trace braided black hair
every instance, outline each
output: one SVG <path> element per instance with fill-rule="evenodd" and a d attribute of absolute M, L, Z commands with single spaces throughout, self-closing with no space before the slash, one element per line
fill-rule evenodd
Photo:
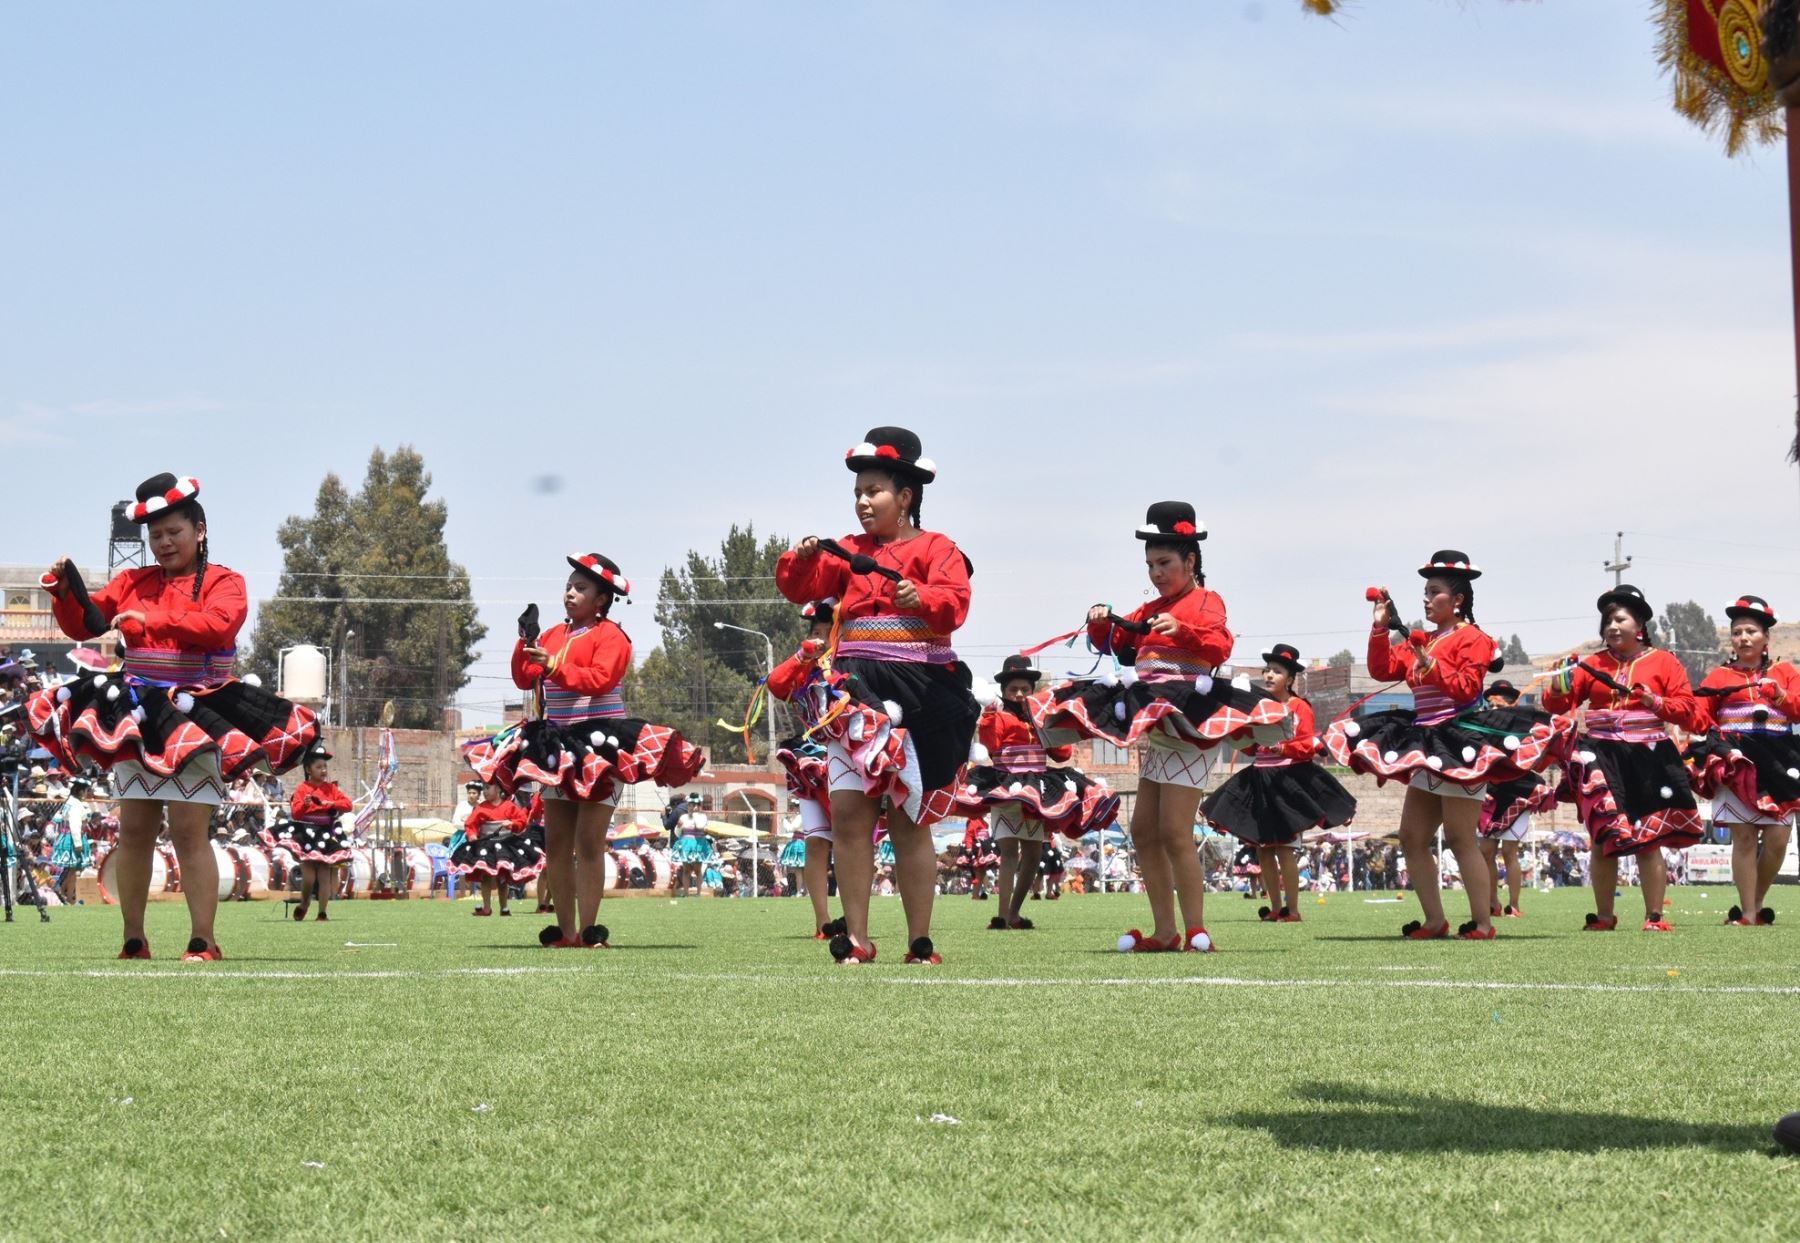
<path fill-rule="evenodd" d="M 1194 572 L 1197 585 L 1204 586 L 1206 582 L 1203 565 L 1203 555 L 1198 540 L 1168 539 L 1150 539 L 1145 542 L 1145 550 L 1161 549 L 1171 551 L 1182 557 L 1192 554 L 1194 558 Z"/>

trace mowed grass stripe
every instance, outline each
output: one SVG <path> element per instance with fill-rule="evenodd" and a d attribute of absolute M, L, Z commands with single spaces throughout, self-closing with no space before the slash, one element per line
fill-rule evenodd
<path fill-rule="evenodd" d="M 1411 911 L 1334 896 L 1299 925 L 1261 926 L 1241 899 L 1213 900 L 1219 956 L 1121 956 L 1110 948 L 1118 932 L 1145 920 L 1141 898 L 1115 897 L 1032 904 L 1033 933 L 985 933 L 992 904 L 942 899 L 934 931 L 950 961 L 933 970 L 888 961 L 904 942 L 897 903 L 876 904 L 877 964 L 839 969 L 806 934 L 805 902 L 617 902 L 603 909 L 619 949 L 566 956 L 535 946 L 536 920 L 471 921 L 466 903 L 344 903 L 326 926 L 284 924 L 254 904 L 221 912 L 224 964 L 114 964 L 116 911 L 56 911 L 53 924 L 0 926 L 1 1032 L 16 1072 L 0 1078 L 0 1237 L 63 1238 L 833 1238 L 877 1234 L 968 1239 L 1010 1238 L 1783 1237 L 1800 1166 L 1771 1154 L 1768 1123 L 1800 1102 L 1800 1051 L 1783 1038 L 1800 1020 L 1792 931 L 1684 922 L 1673 936 L 1577 933 L 1586 894 L 1529 896 L 1528 915 L 1491 944 L 1402 944 L 1393 931 Z M 180 947 L 181 908 L 152 910 L 152 945 Z M 200 987 L 116 988 L 114 980 L 206 980 Z"/>

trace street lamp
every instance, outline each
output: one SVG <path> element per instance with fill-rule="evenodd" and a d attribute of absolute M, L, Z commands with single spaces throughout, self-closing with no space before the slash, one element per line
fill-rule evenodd
<path fill-rule="evenodd" d="M 768 664 L 768 673 L 771 678 L 775 668 L 772 639 L 766 633 L 720 621 L 714 621 L 714 628 L 720 630 L 731 630 L 760 637 L 764 640 Z M 753 809 L 752 838 L 752 897 L 757 896 L 758 865 L 759 856 L 755 822 Z M 764 714 L 767 726 L 768 756 L 773 757 L 776 747 L 774 714 L 770 706 L 764 703 Z M 778 828 L 780 824 L 779 809 L 781 800 L 777 797 L 777 813 L 774 822 Z"/>

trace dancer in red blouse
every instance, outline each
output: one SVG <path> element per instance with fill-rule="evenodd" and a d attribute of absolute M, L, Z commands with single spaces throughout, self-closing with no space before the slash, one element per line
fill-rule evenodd
<path fill-rule="evenodd" d="M 969 691 L 973 679 L 950 645 L 968 613 L 970 564 L 953 540 L 920 527 L 922 493 L 937 474 L 915 435 L 902 427 L 877 427 L 846 455 L 846 464 L 856 475 L 854 497 L 862 532 L 831 544 L 809 536 L 779 559 L 775 584 L 795 604 L 834 596 L 838 600 L 836 645 L 829 677 L 815 684 L 802 703 L 803 714 L 827 744 L 836 866 L 847 932 L 830 943 L 839 962 L 866 962 L 876 957 L 867 924 L 874 861 L 873 830 L 884 813 L 909 933 L 906 962 L 940 962 L 929 932 L 937 865 L 928 827 L 951 809 L 959 774 L 967 760 L 979 710 Z"/>
<path fill-rule="evenodd" d="M 1034 691 L 1040 675 L 1025 656 L 1007 656 L 995 678 L 1001 697 L 984 711 L 978 722 L 976 755 L 957 798 L 959 811 L 988 817 L 999 858 L 998 889 L 1002 910 L 990 919 L 989 930 L 1032 929 L 1034 923 L 1021 914 L 1024 900 L 1034 887 L 1046 845 L 1057 832 L 1074 838 L 1109 827 L 1116 821 L 1119 799 L 1102 783 L 1069 765 L 1073 749 L 1069 744 L 1048 746 L 1034 721 L 1031 700 L 1037 698 L 1039 711 L 1048 704 L 1049 694 Z"/>
<path fill-rule="evenodd" d="M 1301 922 L 1298 906 L 1299 878 L 1294 843 L 1309 829 L 1349 825 L 1356 811 L 1356 799 L 1329 773 L 1312 761 L 1323 746 L 1315 734 L 1312 706 L 1293 689 L 1304 668 L 1294 647 L 1282 642 L 1264 654 L 1263 685 L 1270 695 L 1285 705 L 1294 724 L 1294 737 L 1272 747 L 1250 747 L 1251 763 L 1203 801 L 1202 811 L 1208 821 L 1255 847 L 1271 903 L 1258 914 L 1272 922 Z"/>
<path fill-rule="evenodd" d="M 830 866 L 834 840 L 831 821 L 828 769 L 824 744 L 802 735 L 784 741 L 776 754 L 787 775 L 787 785 L 800 821 L 801 880 L 813 909 L 814 939 L 827 941 L 845 932 L 844 920 L 829 918 L 828 899 Z M 810 630 L 797 652 L 773 670 L 766 684 L 770 697 L 786 702 L 801 699 L 807 686 L 824 678 L 822 666 L 833 626 L 835 601 L 829 599 L 806 603 L 800 611 Z"/>
<path fill-rule="evenodd" d="M 1670 653 L 1650 646 L 1652 609 L 1637 588 L 1624 584 L 1597 599 L 1604 650 L 1591 656 L 1573 655 L 1554 677 L 1542 697 L 1544 706 L 1555 713 L 1586 705 L 1583 728 L 1570 749 L 1564 784 L 1590 839 L 1590 874 L 1597 910 L 1586 917 L 1585 931 L 1610 931 L 1617 927 L 1614 903 L 1620 856 L 1636 855 L 1645 907 L 1644 931 L 1670 932 L 1663 908 L 1667 882 L 1662 847 L 1683 848 L 1700 842 L 1703 827 L 1683 762 L 1664 724 L 1693 731 L 1701 715 L 1683 665 Z"/>
<path fill-rule="evenodd" d="M 1285 707 L 1263 691 L 1236 686 L 1213 674 L 1230 656 L 1233 644 L 1222 597 L 1206 588 L 1199 542 L 1208 534 L 1187 502 L 1167 501 L 1152 504 L 1134 535 L 1143 542 L 1145 567 L 1158 597 L 1119 619 L 1106 604 L 1093 606 L 1088 615 L 1088 642 L 1119 665 L 1116 675 L 1057 686 L 1039 719 L 1047 741 L 1060 742 L 1068 736 L 1102 738 L 1121 746 L 1139 744 L 1140 783 L 1130 828 L 1152 913 L 1152 934 L 1132 929 L 1117 941 L 1124 952 L 1211 951 L 1214 944 L 1203 923 L 1205 878 L 1194 843 L 1194 822 L 1202 791 L 1220 747 L 1282 742 L 1292 732 Z M 1178 896 L 1181 922 L 1175 922 Z"/>
<path fill-rule="evenodd" d="M 1458 863 L 1473 917 L 1457 931 L 1460 939 L 1485 940 L 1494 938 L 1486 865 L 1478 841 L 1478 824 L 1489 781 L 1509 781 L 1540 769 L 1552 760 L 1552 745 L 1570 726 L 1531 709 L 1483 707 L 1484 680 L 1495 663 L 1495 642 L 1474 624 L 1474 582 L 1482 573 L 1463 552 L 1442 549 L 1420 568 L 1427 631 L 1412 631 L 1398 644 L 1389 634 L 1398 624 L 1397 610 L 1385 589 L 1369 589 L 1374 611 L 1367 661 L 1371 676 L 1380 681 L 1404 681 L 1413 693 L 1413 707 L 1334 721 L 1325 733 L 1325 746 L 1335 761 L 1383 781 L 1403 779 L 1408 785 L 1399 834 L 1410 877 L 1425 917 L 1401 928 L 1409 940 L 1448 937 L 1434 839 L 1440 825 Z"/>
<path fill-rule="evenodd" d="M 1521 900 L 1524 876 L 1519 845 L 1529 837 L 1532 814 L 1553 808 L 1556 801 L 1553 787 L 1535 772 L 1511 781 L 1490 783 L 1478 824 L 1482 852 L 1488 866 L 1490 889 L 1490 914 L 1513 918 L 1522 918 Z M 1522 693 L 1507 680 L 1496 680 L 1487 687 L 1483 697 L 1489 707 L 1499 710 L 1511 709 L 1518 704 Z M 1503 861 L 1507 876 L 1508 901 L 1503 908 L 1499 902 L 1499 871 Z"/>
<path fill-rule="evenodd" d="M 540 715 L 470 750 L 469 762 L 483 778 L 510 793 L 521 782 L 536 782 L 545 804 L 546 864 L 559 922 L 539 932 L 540 943 L 551 948 L 606 947 L 610 930 L 596 922 L 605 882 L 606 832 L 616 806 L 618 785 L 649 781 L 668 788 L 690 783 L 704 766 L 704 754 L 673 729 L 627 716 L 619 687 L 631 664 L 631 640 L 609 615 L 617 600 L 629 594 L 629 583 L 615 562 L 597 553 L 567 557 L 571 569 L 562 598 L 567 620 L 540 633 L 535 603 L 519 618 L 520 634 L 512 658 L 512 677 L 518 688 L 536 691 Z"/>
<path fill-rule="evenodd" d="M 32 735 L 73 772 L 84 758 L 111 771 L 120 824 L 115 866 L 125 942 L 120 958 L 150 958 L 143 925 L 155 845 L 166 817 L 193 929 L 183 961 L 213 961 L 221 958 L 213 927 L 218 897 L 217 863 L 206 834 L 228 781 L 259 767 L 282 773 L 296 764 L 318 735 L 313 713 L 232 676 L 236 639 L 247 615 L 243 577 L 208 560 L 208 529 L 197 480 L 164 473 L 141 483 L 128 517 L 147 526 L 147 542 L 156 566 L 122 571 L 91 598 L 70 558 L 61 558 L 43 577 L 58 625 L 70 638 L 86 641 L 116 628 L 125 648 L 122 674 L 81 676 L 74 683 L 33 695 L 26 708 Z"/>
<path fill-rule="evenodd" d="M 298 785 L 291 798 L 288 823 L 272 837 L 273 844 L 291 852 L 301 866 L 301 898 L 292 915 L 297 922 L 305 919 L 315 889 L 318 897 L 317 921 L 326 921 L 329 897 L 335 892 L 337 866 L 350 860 L 353 853 L 338 818 L 352 810 L 352 801 L 329 777 L 328 764 L 332 757 L 320 741 L 308 750 L 303 765 L 304 781 Z M 265 829 L 264 840 L 272 840 Z"/>
<path fill-rule="evenodd" d="M 450 856 L 449 868 L 458 875 L 472 876 L 480 883 L 481 905 L 472 913 L 478 917 L 491 916 L 496 890 L 500 916 L 510 916 L 509 891 L 512 886 L 526 884 L 541 874 L 546 864 L 546 855 L 527 834 L 527 811 L 506 795 L 497 781 L 489 780 L 484 784 L 482 800 L 475 805 L 465 825 L 465 839 Z"/>
<path fill-rule="evenodd" d="M 1800 807 L 1800 671 L 1788 662 L 1770 662 L 1769 633 L 1777 621 L 1773 608 L 1761 597 L 1745 594 L 1727 609 L 1733 658 L 1707 675 L 1699 690 L 1699 717 L 1687 753 L 1698 793 L 1712 800 L 1712 821 L 1730 828 L 1733 876 L 1740 900 L 1725 917 L 1728 925 L 1772 924 L 1776 913 L 1764 901 L 1785 855 L 1794 814 Z"/>

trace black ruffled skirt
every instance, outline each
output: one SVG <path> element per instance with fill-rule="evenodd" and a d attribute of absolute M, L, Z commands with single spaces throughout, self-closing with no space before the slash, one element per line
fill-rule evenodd
<path fill-rule="evenodd" d="M 1574 802 L 1593 849 L 1613 858 L 1661 847 L 1681 848 L 1697 844 L 1703 836 L 1703 826 L 1682 758 L 1672 742 L 1665 738 L 1652 744 L 1581 737 L 1576 742 L 1559 795 Z"/>
<path fill-rule="evenodd" d="M 1148 682 L 1131 678 L 1072 681 L 1056 686 L 1042 708 L 1033 702 L 1035 722 L 1053 743 L 1066 736 L 1104 739 L 1126 747 L 1156 729 L 1205 749 L 1226 743 L 1273 745 L 1292 735 L 1285 706 L 1263 691 L 1239 689 L 1221 676 L 1203 693 L 1194 680 L 1183 678 Z"/>
<path fill-rule="evenodd" d="M 1348 825 L 1357 809 L 1356 800 L 1335 777 L 1317 764 L 1309 763 L 1277 767 L 1249 767 L 1241 770 L 1203 801 L 1200 808 L 1209 822 L 1251 845 L 1270 846 L 1291 844 L 1308 829 Z"/>
<path fill-rule="evenodd" d="M 1324 746 L 1334 762 L 1386 782 L 1392 780 L 1408 782 L 1418 774 L 1464 786 L 1510 781 L 1542 769 L 1553 760 L 1555 744 L 1573 728 L 1572 719 L 1523 708 L 1502 708 L 1466 713 L 1434 725 L 1417 725 L 1411 709 L 1392 709 L 1332 722 L 1323 735 Z"/>
<path fill-rule="evenodd" d="M 882 714 L 890 726 L 904 729 L 912 744 L 919 764 L 921 785 L 926 792 L 952 786 L 968 758 L 981 708 L 971 694 L 972 674 L 962 661 L 948 666 L 917 662 L 881 661 L 852 658 L 835 662 L 833 683 L 861 704 Z M 891 703 L 901 708 L 900 719 L 894 720 L 886 705 Z"/>

